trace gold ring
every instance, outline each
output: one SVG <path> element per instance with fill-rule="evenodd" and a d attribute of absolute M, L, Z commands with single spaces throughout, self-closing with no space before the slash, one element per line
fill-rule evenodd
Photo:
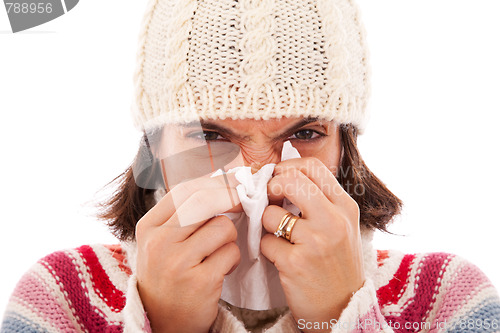
<path fill-rule="evenodd" d="M 282 217 L 279 225 L 275 233 L 273 234 L 277 237 L 285 236 L 285 232 L 283 231 L 286 226 L 287 225 L 289 220 L 294 216 L 292 213 L 288 212 Z"/>
<path fill-rule="evenodd" d="M 291 234 L 294 226 L 296 222 L 297 221 L 301 218 L 299 216 L 293 215 L 289 220 L 289 221 L 287 224 L 285 235 L 285 239 L 286 239 L 291 242 Z"/>

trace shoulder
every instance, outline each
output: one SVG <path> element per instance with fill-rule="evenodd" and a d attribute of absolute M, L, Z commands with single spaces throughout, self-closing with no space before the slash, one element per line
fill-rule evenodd
<path fill-rule="evenodd" d="M 96 287 L 103 281 L 108 281 L 108 283 L 116 283 L 120 284 L 121 280 L 126 279 L 131 273 L 122 246 L 118 244 L 114 245 L 95 244 L 91 245 L 83 245 L 77 248 L 61 250 L 50 254 L 40 259 L 31 270 L 38 271 L 43 268 L 60 283 L 66 283 L 70 285 L 73 283 L 81 284 L 83 282 L 90 283 Z"/>
<path fill-rule="evenodd" d="M 122 311 L 125 304 L 125 296 L 130 269 L 125 259 L 125 253 L 120 245 L 97 245 L 85 245 L 75 248 L 58 251 L 43 257 L 28 270 L 19 281 L 10 299 L 4 320 L 4 327 L 8 323 L 20 324 L 30 322 L 35 323 L 44 322 L 48 329 L 55 325 L 59 328 L 77 327 L 90 329 L 118 324 L 121 320 L 118 314 Z M 56 321 L 49 323 L 46 319 L 58 317 Z"/>
<path fill-rule="evenodd" d="M 462 287 L 474 288 L 483 284 L 492 284 L 484 273 L 474 264 L 468 260 L 455 254 L 443 252 L 415 253 L 403 253 L 399 251 L 389 250 L 377 250 L 377 264 L 380 270 L 391 265 L 392 271 L 391 270 L 392 279 L 397 278 L 402 281 L 415 280 L 416 284 L 420 286 L 427 285 L 432 287 L 441 286 L 445 284 L 455 284 L 459 283 Z"/>
<path fill-rule="evenodd" d="M 76 248 L 63 250 L 52 253 L 40 259 L 35 267 L 35 271 L 43 271 L 46 277 L 54 281 L 62 289 L 68 292 L 78 289 L 84 289 L 88 295 L 95 291 L 97 296 L 106 299 L 107 304 L 110 302 L 109 295 L 113 301 L 108 306 L 122 308 L 123 306 L 116 296 L 121 295 L 126 291 L 126 283 L 131 272 L 127 262 L 126 257 L 121 245 L 117 244 L 115 245 L 93 244 L 95 245 L 83 245 Z"/>
<path fill-rule="evenodd" d="M 497 291 L 489 279 L 475 264 L 460 256 L 451 253 L 439 252 L 404 254 L 397 251 L 389 251 L 377 250 L 377 259 L 379 270 L 385 273 L 385 278 L 377 287 L 377 297 L 380 305 L 386 315 L 408 316 L 416 320 L 465 320 L 462 318 L 483 318 L 500 317 L 500 299 Z"/>

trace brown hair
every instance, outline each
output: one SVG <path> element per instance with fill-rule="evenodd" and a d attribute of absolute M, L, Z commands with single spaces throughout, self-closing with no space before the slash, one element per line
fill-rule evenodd
<path fill-rule="evenodd" d="M 344 189 L 358 204 L 360 211 L 360 224 L 366 227 L 383 231 L 388 233 L 387 226 L 396 216 L 400 214 L 404 203 L 386 187 L 384 183 L 371 172 L 363 161 L 357 148 L 357 131 L 355 127 L 349 124 L 345 125 L 343 123 L 340 127 L 343 150 L 338 180 Z"/>
<path fill-rule="evenodd" d="M 402 201 L 391 192 L 367 167 L 361 157 L 357 147 L 357 132 L 355 127 L 349 124 L 340 126 L 343 151 L 340 166 L 340 171 L 337 179 L 344 189 L 358 204 L 360 211 L 360 224 L 371 229 L 377 229 L 387 232 L 387 226 L 396 215 L 400 214 L 403 205 Z M 149 183 L 149 189 L 142 188 L 137 185 L 134 177 L 133 170 L 137 170 L 137 164 L 144 160 L 144 154 L 150 154 L 150 141 L 158 132 L 146 135 L 144 133 L 143 141 L 135 158 L 131 165 L 122 173 L 107 184 L 102 189 L 116 182 L 116 190 L 105 200 L 97 204 L 98 210 L 97 217 L 106 222 L 115 236 L 122 241 L 135 239 L 135 224 L 142 218 L 153 204 L 154 190 L 152 188 L 164 186 L 157 181 L 161 178 L 159 164 L 154 162 L 151 156 L 151 165 L 145 166 L 138 177 L 145 177 L 148 181 L 141 180 L 142 184 Z"/>

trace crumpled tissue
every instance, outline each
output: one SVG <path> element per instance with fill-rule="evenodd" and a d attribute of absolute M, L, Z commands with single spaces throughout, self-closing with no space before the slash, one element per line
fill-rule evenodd
<path fill-rule="evenodd" d="M 239 183 L 236 188 L 244 212 L 218 214 L 228 216 L 235 224 L 238 234 L 236 243 L 240 249 L 241 261 L 237 268 L 230 274 L 226 276 L 223 285 L 221 299 L 237 307 L 254 310 L 266 310 L 287 305 L 285 296 L 280 283 L 278 270 L 260 251 L 260 242 L 263 234 L 262 215 L 269 203 L 267 193 L 267 183 L 271 178 L 276 164 L 272 163 L 263 166 L 255 174 L 251 174 L 251 167 L 242 166 L 228 170 L 227 173 L 236 172 L 235 176 Z M 291 145 L 290 141 L 286 141 L 283 146 L 281 160 L 301 157 L 298 151 Z M 297 216 L 301 211 L 285 197 L 283 207 Z M 222 170 L 218 169 L 211 177 L 222 175 Z"/>

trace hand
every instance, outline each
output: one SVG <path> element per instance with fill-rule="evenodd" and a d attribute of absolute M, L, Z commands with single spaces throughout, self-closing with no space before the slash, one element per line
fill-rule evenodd
<path fill-rule="evenodd" d="M 353 294 L 363 285 L 365 279 L 363 265 L 361 238 L 359 228 L 359 206 L 342 188 L 330 170 L 317 158 L 302 158 L 283 161 L 276 165 L 273 178 L 267 183 L 270 203 L 279 203 L 286 197 L 301 210 L 301 217 L 296 223 L 292 231 L 291 242 L 273 235 L 286 211 L 278 205 L 269 205 L 265 210 L 263 216 L 263 226 L 270 234 L 266 234 L 261 241 L 261 251 L 278 269 L 281 283 L 285 293 L 289 307 L 296 322 L 300 319 L 310 322 L 329 322 L 333 319 L 337 320 Z"/>
<path fill-rule="evenodd" d="M 230 187 L 226 186 L 223 176 L 209 178 L 205 177 L 196 179 L 177 185 L 169 192 L 150 210 L 141 218 L 136 227 L 136 236 L 138 249 L 137 260 L 137 269 L 138 291 L 154 332 L 187 332 L 191 333 L 202 332 L 206 333 L 215 320 L 218 312 L 218 302 L 220 298 L 224 276 L 234 270 L 239 263 L 240 255 L 236 242 L 237 233 L 233 222 L 226 216 L 213 216 L 220 213 L 243 211 L 235 188 L 238 183 L 233 174 L 227 174 Z M 195 224 L 183 226 L 186 222 Z"/>

